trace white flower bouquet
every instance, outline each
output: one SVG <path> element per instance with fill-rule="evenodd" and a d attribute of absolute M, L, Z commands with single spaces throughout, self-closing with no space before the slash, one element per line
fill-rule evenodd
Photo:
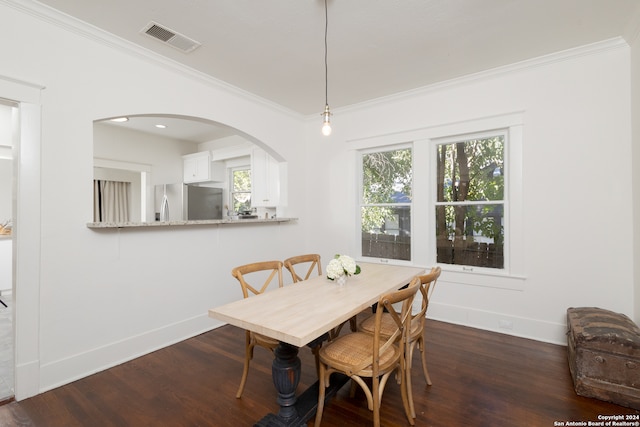
<path fill-rule="evenodd" d="M 353 258 L 345 255 L 341 255 L 337 254 L 328 264 L 326 269 L 327 273 L 327 278 L 330 280 L 334 280 L 344 275 L 349 276 L 359 274 L 361 270 L 360 266 L 358 266 Z"/>

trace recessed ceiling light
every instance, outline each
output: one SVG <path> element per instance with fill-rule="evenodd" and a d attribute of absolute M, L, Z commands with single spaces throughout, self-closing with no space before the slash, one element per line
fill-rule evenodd
<path fill-rule="evenodd" d="M 155 127 L 157 128 L 164 129 L 168 126 L 161 124 L 156 124 Z"/>
<path fill-rule="evenodd" d="M 115 122 L 125 122 L 129 120 L 128 117 L 120 117 L 116 118 L 110 119 L 110 121 Z"/>

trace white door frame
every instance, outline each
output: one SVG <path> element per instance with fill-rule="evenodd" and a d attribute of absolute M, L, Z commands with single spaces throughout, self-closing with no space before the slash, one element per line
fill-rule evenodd
<path fill-rule="evenodd" d="M 14 372 L 15 400 L 21 400 L 40 393 L 39 328 L 40 261 L 41 239 L 40 225 L 41 209 L 40 159 L 41 155 L 41 93 L 43 86 L 3 76 L 0 76 L 0 97 L 17 102 L 19 106 L 18 111 L 13 118 L 14 137 L 13 143 L 15 190 L 13 197 L 13 255 L 12 292 L 14 312 Z"/>

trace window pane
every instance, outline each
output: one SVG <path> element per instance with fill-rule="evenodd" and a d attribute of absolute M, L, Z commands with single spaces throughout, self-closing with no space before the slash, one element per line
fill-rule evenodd
<path fill-rule="evenodd" d="M 362 255 L 370 257 L 405 260 L 411 260 L 410 215 L 410 206 L 367 206 L 361 208 L 362 238 Z"/>
<path fill-rule="evenodd" d="M 233 212 L 241 212 L 251 210 L 251 193 L 241 192 L 233 193 Z"/>
<path fill-rule="evenodd" d="M 436 206 L 437 263 L 477 266 L 493 268 L 504 268 L 503 252 L 504 234 L 504 206 L 500 204 L 484 204 L 478 205 Z"/>
<path fill-rule="evenodd" d="M 412 158 L 411 149 L 402 149 L 400 150 L 388 151 L 364 154 L 362 158 L 363 185 L 362 190 L 364 204 L 393 203 L 410 203 L 412 195 L 411 191 L 412 181 Z"/>
<path fill-rule="evenodd" d="M 251 172 L 248 168 L 244 170 L 233 170 L 233 192 L 240 191 L 246 191 L 251 192 Z"/>
<path fill-rule="evenodd" d="M 251 208 L 251 169 L 236 169 L 232 171 L 232 178 L 231 199 L 232 211 L 237 213 L 250 210 Z"/>
<path fill-rule="evenodd" d="M 455 143 L 437 145 L 437 202 L 465 201 L 504 200 L 504 135 L 499 135 L 494 137 L 481 139 L 473 139 Z"/>

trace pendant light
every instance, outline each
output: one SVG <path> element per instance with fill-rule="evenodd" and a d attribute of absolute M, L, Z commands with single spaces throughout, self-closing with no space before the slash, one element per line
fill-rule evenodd
<path fill-rule="evenodd" d="M 325 0 L 325 25 L 324 46 L 325 48 L 324 53 L 325 75 L 325 105 L 324 112 L 321 114 L 323 118 L 323 122 L 322 131 L 323 135 L 327 136 L 331 134 L 330 118 L 331 114 L 330 109 L 328 103 L 328 76 L 327 53 L 327 41 L 328 19 L 327 0 Z"/>

